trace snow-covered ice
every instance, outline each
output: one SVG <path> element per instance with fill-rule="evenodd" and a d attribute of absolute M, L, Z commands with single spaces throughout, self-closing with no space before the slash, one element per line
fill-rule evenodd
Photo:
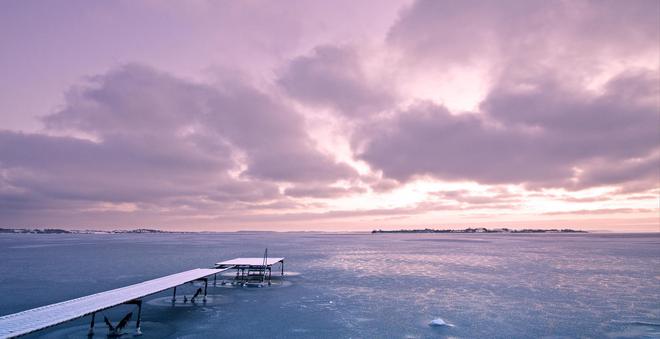
<path fill-rule="evenodd" d="M 467 338 L 572 337 L 660 337 L 660 273 L 660 234 L 348 234 L 247 232 L 219 234 L 163 234 L 67 235 L 9 234 L 0 236 L 0 316 L 124 286 L 198 267 L 210 267 L 216 262 L 236 257 L 259 257 L 266 246 L 273 257 L 286 257 L 285 270 L 299 273 L 275 280 L 272 287 L 248 288 L 219 284 L 230 277 L 218 276 L 217 287 L 209 286 L 209 303 L 166 305 L 172 291 L 165 291 L 147 298 L 142 311 L 142 338 L 218 337 L 283 338 L 435 338 L 439 336 Z M 33 337 L 84 337 L 90 320 L 86 318 L 49 328 Z M 103 312 L 114 323 L 136 306 L 119 306 Z M 177 289 L 177 296 L 192 296 L 200 284 L 184 284 Z M 437 318 L 456 326 L 429 326 L 429 322 Z M 97 334 L 104 338 L 102 316 L 97 315 Z"/>

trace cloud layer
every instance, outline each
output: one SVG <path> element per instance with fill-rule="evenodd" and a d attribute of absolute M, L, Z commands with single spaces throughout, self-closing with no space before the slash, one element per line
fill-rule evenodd
<path fill-rule="evenodd" d="M 366 144 L 358 156 L 389 177 L 405 182 L 415 175 L 429 175 L 446 180 L 474 180 L 482 183 L 499 184 L 528 184 L 545 187 L 585 188 L 591 186 L 624 184 L 629 181 L 647 180 L 651 188 L 657 180 L 658 156 L 658 97 L 660 93 L 660 79 L 655 71 L 646 70 L 618 75 L 607 83 L 602 94 L 587 93 L 577 88 L 566 88 L 551 79 L 543 78 L 524 84 L 523 88 L 495 88 L 482 103 L 480 113 L 453 114 L 443 107 L 433 103 L 420 103 L 379 124 L 368 126 L 359 134 Z"/>
<path fill-rule="evenodd" d="M 223 47 L 198 66 L 204 75 L 190 78 L 190 67 L 178 68 L 158 56 L 133 58 L 137 50 L 122 45 L 127 61 L 105 63 L 72 86 L 58 89 L 64 95 L 62 104 L 42 113 L 41 128 L 28 131 L 0 128 L 0 223 L 10 226 L 49 222 L 80 227 L 110 223 L 126 228 L 137 223 L 160 223 L 176 227 L 224 227 L 273 223 L 275 229 L 289 224 L 333 220 L 344 223 L 398 222 L 423 223 L 443 212 L 455 219 L 483 215 L 499 208 L 513 216 L 579 214 L 639 215 L 654 212 L 660 177 L 660 4 L 656 1 L 418 1 L 406 2 L 364 6 L 344 18 L 338 10 L 302 4 L 291 7 L 309 14 L 310 18 L 289 18 L 273 7 L 231 5 L 222 12 L 223 22 L 216 27 L 210 12 L 191 4 L 177 14 L 165 11 L 162 18 L 147 16 L 157 28 L 189 33 L 192 38 L 199 29 L 189 25 L 195 17 L 212 43 Z M 188 44 L 181 63 L 202 61 L 192 55 L 211 51 L 202 44 Z M 247 9 L 252 13 L 242 41 L 240 23 Z M 452 103 L 472 100 L 474 109 L 456 109 Z M 108 32 L 99 43 L 126 42 Z M 163 17 L 177 17 L 176 27 L 165 27 Z M 23 23 L 16 19 L 9 24 L 17 30 Z M 22 13 L 30 8 L 10 8 Z"/>

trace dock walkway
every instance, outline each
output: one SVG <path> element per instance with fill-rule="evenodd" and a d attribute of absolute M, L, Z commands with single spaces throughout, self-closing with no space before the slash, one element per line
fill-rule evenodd
<path fill-rule="evenodd" d="M 135 284 L 66 301 L 36 308 L 0 317 L 0 338 L 12 338 L 30 333 L 62 323 L 89 315 L 122 304 L 134 302 L 139 299 L 177 286 L 228 270 L 229 268 L 212 269 L 198 268 Z"/>

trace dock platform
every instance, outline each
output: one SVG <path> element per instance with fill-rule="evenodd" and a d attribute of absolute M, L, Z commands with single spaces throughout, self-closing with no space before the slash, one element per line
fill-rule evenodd
<path fill-rule="evenodd" d="M 140 325 L 142 305 L 142 298 L 172 288 L 173 290 L 172 302 L 176 301 L 176 287 L 194 281 L 204 281 L 203 299 L 206 300 L 208 283 L 208 277 L 213 275 L 215 284 L 217 274 L 231 269 L 237 269 L 237 277 L 246 278 L 246 283 L 249 283 L 249 278 L 257 276 L 262 283 L 266 281 L 270 282 L 272 265 L 281 263 L 282 277 L 284 273 L 284 258 L 267 258 L 267 249 L 263 258 L 237 258 L 215 264 L 215 268 L 198 268 L 127 286 L 74 299 L 44 306 L 0 317 L 0 339 L 13 338 L 31 333 L 86 316 L 91 315 L 89 334 L 94 334 L 95 317 L 96 313 L 119 305 L 128 304 L 137 305 L 138 311 L 136 325 L 136 334 L 141 334 Z M 195 296 L 202 293 L 200 288 Z"/>
<path fill-rule="evenodd" d="M 27 334 L 59 324 L 89 315 L 118 305 L 130 303 L 138 304 L 141 311 L 141 303 L 139 299 L 192 281 L 203 279 L 208 276 L 219 273 L 228 269 L 208 269 L 198 268 L 135 284 L 78 298 L 32 309 L 0 317 L 0 338 L 11 338 Z M 139 314 L 138 316 L 137 332 L 139 332 Z"/>
<path fill-rule="evenodd" d="M 273 258 L 267 257 L 267 250 L 264 257 L 259 257 L 237 258 L 221 262 L 215 264 L 215 268 L 228 269 L 236 269 L 236 275 L 234 278 L 234 283 L 237 283 L 243 286 L 253 286 L 262 287 L 264 284 L 271 285 L 272 277 L 272 266 L 279 263 L 281 267 L 281 276 L 284 276 L 284 258 Z"/>

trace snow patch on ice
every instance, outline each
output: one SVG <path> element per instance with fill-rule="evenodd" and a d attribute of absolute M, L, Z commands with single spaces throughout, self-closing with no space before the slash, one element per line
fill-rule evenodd
<path fill-rule="evenodd" d="M 454 327 L 454 325 L 449 323 L 448 323 L 441 318 L 435 318 L 437 319 L 433 319 L 429 324 L 429 326 L 440 327 L 440 326 L 445 327 Z"/>

